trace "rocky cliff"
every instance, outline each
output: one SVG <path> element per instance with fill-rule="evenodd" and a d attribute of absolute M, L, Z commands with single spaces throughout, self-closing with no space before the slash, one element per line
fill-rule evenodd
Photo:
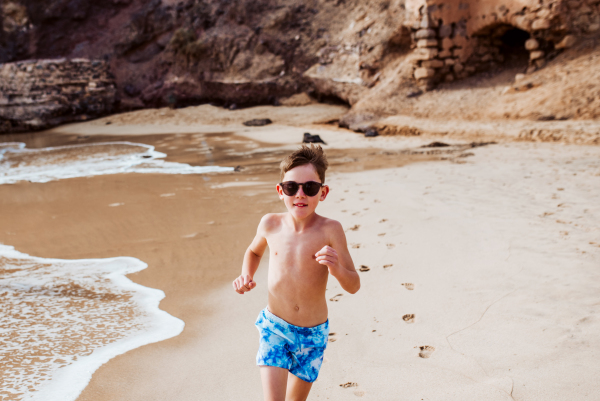
<path fill-rule="evenodd" d="M 114 111 L 115 91 L 114 79 L 108 71 L 108 65 L 103 61 L 92 61 L 85 59 L 56 59 L 8 63 L 0 65 L 0 132 L 16 132 L 43 129 L 67 122 L 84 120 L 108 114 Z"/>
<path fill-rule="evenodd" d="M 439 87 L 435 92 L 462 88 L 458 82 L 475 85 L 470 76 L 489 78 L 486 72 L 512 71 L 511 85 L 516 74 L 538 74 L 556 59 L 565 49 L 594 37 L 600 30 L 600 0 L 451 0 L 442 2 L 429 0 L 310 0 L 301 2 L 289 0 L 116 0 L 101 2 L 89 0 L 55 0 L 48 2 L 29 0 L 1 0 L 0 63 L 29 59 L 80 58 L 105 61 L 115 78 L 115 108 L 119 110 L 169 105 L 174 107 L 210 102 L 230 107 L 274 103 L 295 93 L 306 92 L 315 98 L 346 103 L 353 107 L 340 124 L 362 130 L 383 116 L 415 112 L 423 93 Z M 583 90 L 581 96 L 595 97 L 595 87 Z M 569 116 L 575 118 L 584 115 L 575 109 Z"/>

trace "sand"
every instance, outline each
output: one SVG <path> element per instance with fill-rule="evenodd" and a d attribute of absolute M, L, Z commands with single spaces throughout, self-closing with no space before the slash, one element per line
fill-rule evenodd
<path fill-rule="evenodd" d="M 267 259 L 263 260 L 255 279 L 258 288 L 242 297 L 233 291 L 230 283 L 240 271 L 241 259 L 262 214 L 285 210 L 274 192 L 279 158 L 298 143 L 304 132 L 319 133 L 327 142 L 332 165 L 328 179 L 332 194 L 318 209 L 321 214 L 340 220 L 345 228 L 355 265 L 369 267 L 361 271 L 362 289 L 355 295 L 345 294 L 333 278 L 327 289 L 332 334 L 319 380 L 314 384 L 310 399 L 443 400 L 507 400 L 592 399 L 598 392 L 600 318 L 597 299 L 600 261 L 600 147 L 508 142 L 471 149 L 458 138 L 450 148 L 418 148 L 433 138 L 378 137 L 372 139 L 325 125 L 322 116 L 333 118 L 340 111 L 323 105 L 318 119 L 311 119 L 314 106 L 293 109 L 293 124 L 285 125 L 285 111 L 271 127 L 247 128 L 239 122 L 248 117 L 271 117 L 268 110 L 226 112 L 229 122 L 198 118 L 187 124 L 174 124 L 179 109 L 169 121 L 159 117 L 111 116 L 109 126 L 100 120 L 62 127 L 47 133 L 6 138 L 26 142 L 29 147 L 122 140 L 145 143 L 168 155 L 165 160 L 199 165 L 240 166 L 237 172 L 196 175 L 124 174 L 0 186 L 0 242 L 32 255 L 59 258 L 136 257 L 150 266 L 129 276 L 134 282 L 166 292 L 159 307 L 187 324 L 181 335 L 119 355 L 97 370 L 78 400 L 262 400 L 258 369 L 254 365 L 258 335 L 252 323 L 266 303 Z M 212 152 L 186 151 L 204 140 Z"/>

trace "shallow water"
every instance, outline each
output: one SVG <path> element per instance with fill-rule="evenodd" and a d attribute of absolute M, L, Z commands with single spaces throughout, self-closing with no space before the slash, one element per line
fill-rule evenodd
<path fill-rule="evenodd" d="M 0 244 L 0 336 L 2 343 L 0 354 L 0 397 L 4 400 L 74 400 L 89 381 L 94 370 L 114 356 L 142 345 L 172 337 L 180 333 L 185 325 L 182 321 L 158 309 L 159 301 L 165 296 L 162 291 L 141 286 L 130 281 L 124 275 L 144 269 L 147 265 L 137 259 L 126 257 L 103 259 L 66 260 L 37 258 L 18 252 L 11 247 Z"/>
<path fill-rule="evenodd" d="M 113 357 L 146 344 L 163 340 L 177 335 L 183 330 L 184 322 L 159 309 L 159 302 L 165 296 L 161 290 L 148 288 L 134 283 L 124 276 L 148 267 L 138 259 L 127 257 L 69 260 L 39 258 L 21 253 L 10 246 L 0 244 L 0 378 L 0 400 L 75 400 L 88 383 L 94 371 Z M 231 171 L 229 167 L 197 166 L 160 160 L 166 156 L 147 144 L 117 141 L 28 149 L 22 142 L 0 143 L 0 184 L 10 184 L 25 180 L 39 183 L 70 178 L 125 173 L 196 174 Z"/>
<path fill-rule="evenodd" d="M 167 162 L 161 159 L 167 155 L 156 151 L 153 146 L 123 141 L 49 147 L 38 149 L 27 149 L 23 143 L 16 142 L 8 143 L 0 143 L 0 184 L 14 183 L 25 180 L 32 182 L 42 182 L 70 178 L 124 173 L 199 174 L 213 172 L 222 172 L 234 170 L 230 167 L 208 166 L 192 166 L 182 163 Z"/>

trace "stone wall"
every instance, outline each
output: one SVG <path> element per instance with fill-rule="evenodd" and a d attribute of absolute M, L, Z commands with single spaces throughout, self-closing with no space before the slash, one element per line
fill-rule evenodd
<path fill-rule="evenodd" d="M 457 0 L 440 2 L 436 0 L 411 0 L 406 2 L 409 16 L 404 25 L 411 29 L 415 50 L 415 62 L 414 77 L 422 88 L 430 89 L 440 82 L 464 78 L 476 72 L 493 68 L 506 61 L 502 49 L 512 44 L 507 42 L 507 35 L 515 35 L 523 42 L 516 44 L 529 53 L 528 73 L 544 66 L 547 60 L 557 54 L 561 49 L 572 46 L 580 35 L 600 31 L 600 0 L 536 0 L 477 1 Z"/>
<path fill-rule="evenodd" d="M 48 128 L 66 122 L 79 121 L 111 113 L 115 103 L 115 82 L 105 61 L 82 59 L 57 59 L 55 60 L 39 60 L 0 64 L 0 133 L 28 131 Z"/>

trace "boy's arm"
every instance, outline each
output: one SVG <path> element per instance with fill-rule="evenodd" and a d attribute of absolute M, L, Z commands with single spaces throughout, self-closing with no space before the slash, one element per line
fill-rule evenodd
<path fill-rule="evenodd" d="M 251 290 L 256 287 L 256 283 L 253 281 L 253 277 L 258 267 L 263 254 L 267 246 L 266 235 L 266 229 L 271 218 L 268 214 L 262 218 L 257 230 L 257 234 L 250 245 L 247 249 L 244 256 L 241 275 L 232 282 L 234 290 L 240 294 L 243 294 Z"/>
<path fill-rule="evenodd" d="M 347 243 L 344 231 L 340 223 L 335 221 L 331 223 L 331 246 L 324 246 L 316 255 L 316 260 L 321 264 L 325 265 L 329 268 L 329 272 L 336 278 L 344 290 L 352 294 L 356 293 L 360 288 L 360 278 L 355 268 L 347 247 Z"/>

